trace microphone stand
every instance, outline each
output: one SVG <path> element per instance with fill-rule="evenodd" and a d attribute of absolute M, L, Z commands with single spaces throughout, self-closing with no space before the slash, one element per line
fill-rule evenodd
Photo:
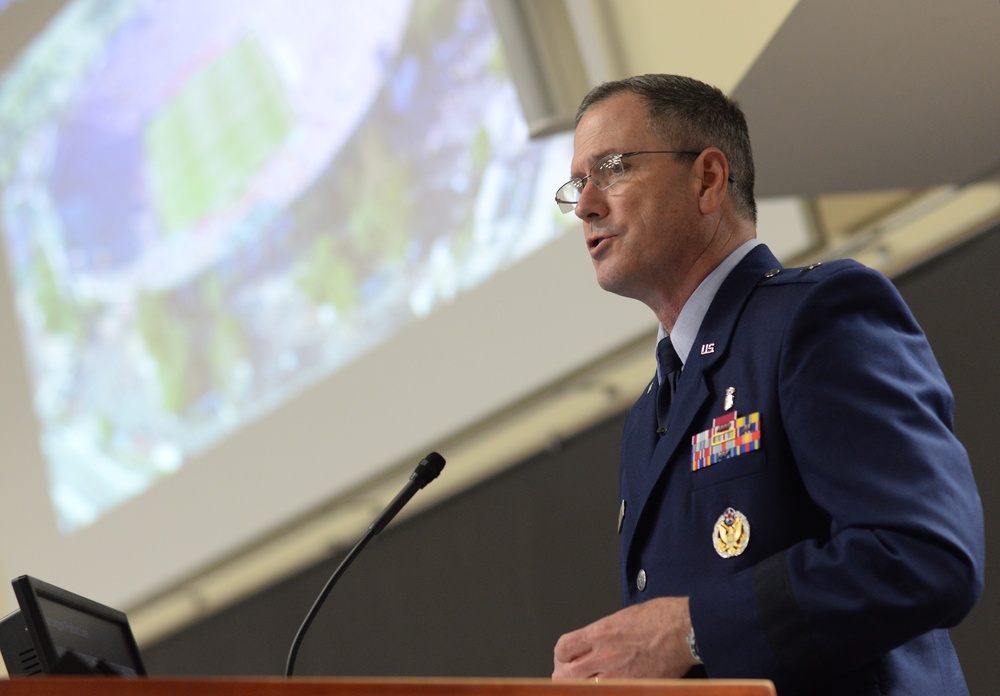
<path fill-rule="evenodd" d="M 335 584 L 372 538 L 379 534 L 418 490 L 424 487 L 439 475 L 445 464 L 444 457 L 433 451 L 419 463 L 411 476 L 409 481 L 395 498 L 372 523 L 360 540 L 348 553 L 328 580 L 306 616 L 294 639 L 288 655 L 285 672 L 286 679 L 292 676 L 298 652 L 305 635 Z"/>

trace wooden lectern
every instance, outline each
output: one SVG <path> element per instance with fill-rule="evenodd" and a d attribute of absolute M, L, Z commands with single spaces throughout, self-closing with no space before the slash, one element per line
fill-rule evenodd
<path fill-rule="evenodd" d="M 274 678 L 249 679 L 243 678 L 147 678 L 127 679 L 100 677 L 28 677 L 0 681 L 0 696 L 777 696 L 772 682 L 759 680 L 625 680 L 556 682 L 537 679 L 327 679 L 295 678 L 290 680 Z"/>

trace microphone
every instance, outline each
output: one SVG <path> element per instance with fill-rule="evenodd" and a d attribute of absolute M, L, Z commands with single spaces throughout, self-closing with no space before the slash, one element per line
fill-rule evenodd
<path fill-rule="evenodd" d="M 445 461 L 442 456 L 435 452 L 432 452 L 419 462 L 408 482 L 396 497 L 374 521 L 369 527 L 369 531 L 373 535 L 380 533 L 417 491 L 422 489 L 429 483 L 438 477 L 445 465 Z"/>
<path fill-rule="evenodd" d="M 307 631 L 333 587 L 353 561 L 372 538 L 381 532 L 415 494 L 439 476 L 445 465 L 445 459 L 436 452 L 432 452 L 419 462 L 407 483 L 388 506 L 375 519 L 359 542 L 350 551 L 331 576 L 306 616 L 293 641 L 286 663 L 285 677 L 290 678 L 293 672 L 297 654 Z"/>

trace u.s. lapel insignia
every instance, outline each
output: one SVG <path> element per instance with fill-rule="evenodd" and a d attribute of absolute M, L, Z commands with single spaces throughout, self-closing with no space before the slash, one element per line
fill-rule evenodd
<path fill-rule="evenodd" d="M 713 529 L 713 544 L 716 551 L 722 558 L 729 558 L 737 556 L 743 553 L 748 544 L 750 536 L 750 524 L 745 515 L 739 511 L 729 506 L 718 519 Z"/>
<path fill-rule="evenodd" d="M 724 410 L 727 411 L 734 407 L 736 389 L 733 387 L 728 387 L 725 392 L 724 405 Z"/>
<path fill-rule="evenodd" d="M 618 520 L 617 530 L 620 535 L 622 528 L 625 516 L 626 508 L 626 500 L 622 499 L 619 511 Z"/>

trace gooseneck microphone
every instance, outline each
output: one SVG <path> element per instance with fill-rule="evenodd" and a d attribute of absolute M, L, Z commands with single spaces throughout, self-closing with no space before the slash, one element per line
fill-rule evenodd
<path fill-rule="evenodd" d="M 285 673 L 286 678 L 292 676 L 298 651 L 307 631 L 333 587 L 353 561 L 372 538 L 381 532 L 418 490 L 423 488 L 440 474 L 446 464 L 444 458 L 436 452 L 432 452 L 419 462 L 406 485 L 386 508 L 374 520 L 363 537 L 350 551 L 331 576 L 306 616 L 294 639 L 288 656 Z"/>

